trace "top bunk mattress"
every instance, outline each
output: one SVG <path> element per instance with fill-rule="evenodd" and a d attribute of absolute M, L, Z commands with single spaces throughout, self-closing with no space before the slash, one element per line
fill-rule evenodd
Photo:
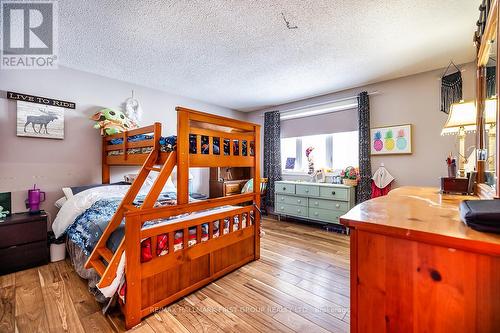
<path fill-rule="evenodd" d="M 177 136 L 173 135 L 159 138 L 160 152 L 172 152 L 176 150 L 177 142 Z M 223 139 L 223 154 L 229 157 L 232 142 L 233 155 L 238 155 L 240 140 L 235 140 Z M 250 156 L 254 156 L 254 141 L 248 144 L 247 140 L 241 140 L 242 150 L 242 155 L 247 157 L 248 149 L 250 147 Z M 141 147 L 139 148 L 131 148 L 127 149 L 127 154 L 146 154 L 152 151 L 153 147 Z M 136 142 L 148 140 L 155 138 L 151 135 L 140 134 L 128 137 L 128 142 Z M 191 134 L 189 137 L 189 149 L 191 154 L 197 154 L 197 135 Z M 209 154 L 209 136 L 201 136 L 201 154 Z M 220 155 L 220 143 L 221 139 L 214 136 L 212 152 L 216 155 Z M 123 143 L 123 138 L 115 138 L 108 141 L 108 145 L 119 145 Z M 108 151 L 108 156 L 124 155 L 123 149 L 114 150 Z"/>

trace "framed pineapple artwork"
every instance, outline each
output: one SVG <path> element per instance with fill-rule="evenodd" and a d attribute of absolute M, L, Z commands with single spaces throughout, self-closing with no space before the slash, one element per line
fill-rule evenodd
<path fill-rule="evenodd" d="M 381 155 L 404 154 L 412 154 L 412 124 L 405 124 L 403 125 L 390 126 L 373 128 L 370 131 L 370 137 L 371 155 Z"/>

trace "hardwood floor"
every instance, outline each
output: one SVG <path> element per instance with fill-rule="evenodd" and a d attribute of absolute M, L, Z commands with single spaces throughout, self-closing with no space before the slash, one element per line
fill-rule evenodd
<path fill-rule="evenodd" d="M 263 226 L 266 233 L 261 242 L 261 259 L 245 266 L 147 318 L 131 331 L 141 332 L 347 332 L 349 328 L 349 241 L 347 236 L 324 231 L 316 227 L 272 220 L 263 220 Z M 101 307 L 87 290 L 86 282 L 78 277 L 68 262 L 63 261 L 0 277 L 0 332 L 120 332 L 125 331 L 122 318 L 118 310 L 104 316 L 100 311 Z"/>

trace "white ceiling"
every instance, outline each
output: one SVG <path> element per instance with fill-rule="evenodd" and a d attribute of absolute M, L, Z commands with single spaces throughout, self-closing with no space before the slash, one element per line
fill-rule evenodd
<path fill-rule="evenodd" d="M 190 1 L 132 0 L 59 0 L 59 57 L 61 65 L 170 92 L 227 107 L 246 111 L 284 103 L 366 84 L 443 67 L 452 59 L 458 64 L 474 60 L 473 34 L 478 14 L 479 0 L 378 0 L 357 1 L 337 0 L 194 0 Z M 298 29 L 288 29 L 282 17 L 282 11 L 292 26 L 296 25 Z"/>

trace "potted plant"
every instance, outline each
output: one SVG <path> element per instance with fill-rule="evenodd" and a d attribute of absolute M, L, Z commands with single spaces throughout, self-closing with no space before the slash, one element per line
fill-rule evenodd
<path fill-rule="evenodd" d="M 359 178 L 359 171 L 358 169 L 351 166 L 350 166 L 346 168 L 341 172 L 342 181 L 344 185 L 353 186 L 357 186 Z"/>

